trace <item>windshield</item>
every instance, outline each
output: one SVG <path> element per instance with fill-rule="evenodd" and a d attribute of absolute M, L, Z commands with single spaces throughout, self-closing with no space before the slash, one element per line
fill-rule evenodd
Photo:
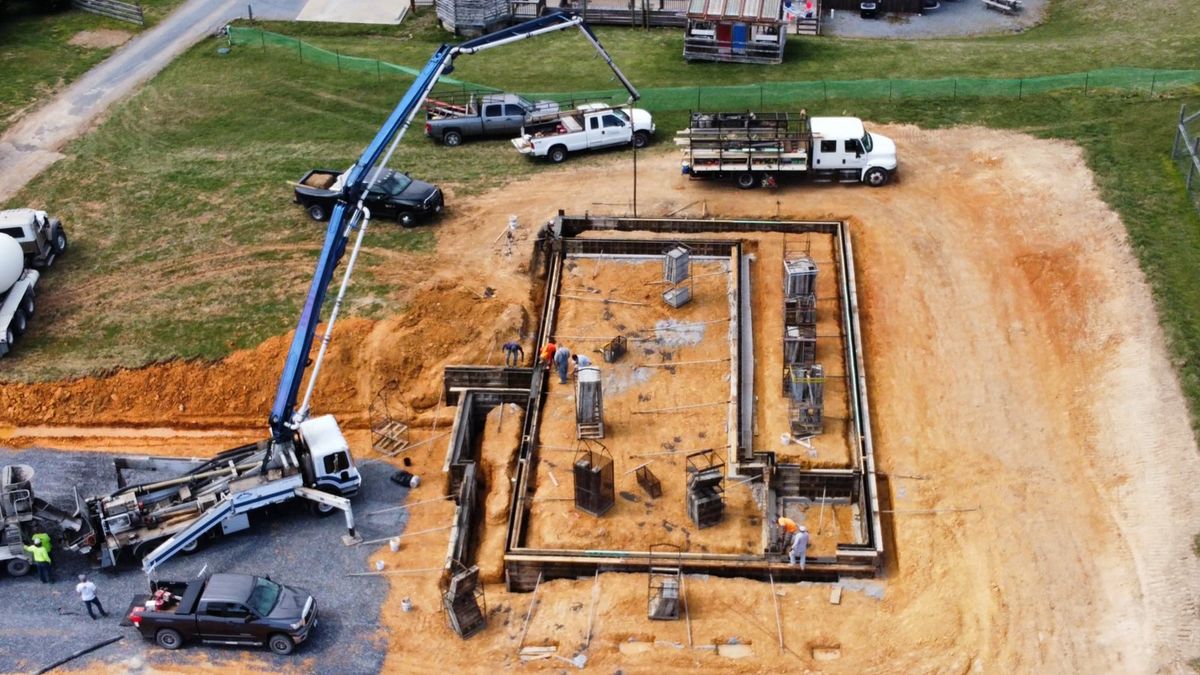
<path fill-rule="evenodd" d="M 873 147 L 873 140 L 869 132 L 865 132 L 861 140 L 864 151 L 868 153 L 872 151 Z"/>
<path fill-rule="evenodd" d="M 281 591 L 281 586 L 271 581 L 256 577 L 254 586 L 245 604 L 259 616 L 268 616 L 277 604 Z"/>
<path fill-rule="evenodd" d="M 624 110 L 620 109 L 613 109 L 612 113 L 616 115 L 626 122 L 629 123 L 630 119 L 628 115 Z"/>
<path fill-rule="evenodd" d="M 396 172 L 392 172 L 375 184 L 372 191 L 385 194 L 396 196 L 400 195 L 412 182 L 411 178 L 401 173 Z"/>

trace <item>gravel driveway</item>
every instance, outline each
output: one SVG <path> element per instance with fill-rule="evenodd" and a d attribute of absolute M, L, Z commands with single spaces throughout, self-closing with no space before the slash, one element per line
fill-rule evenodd
<path fill-rule="evenodd" d="M 0 662 L 0 672 L 30 672 L 111 637 L 124 636 L 122 640 L 70 663 L 70 669 L 122 667 L 131 670 L 178 667 L 202 660 L 231 669 L 249 664 L 263 671 L 301 670 L 329 674 L 376 673 L 381 668 L 388 643 L 379 626 L 379 609 L 389 590 L 382 577 L 348 577 L 346 572 L 366 571 L 373 546 L 347 547 L 340 542 L 345 526 L 340 514 L 318 519 L 301 506 L 285 505 L 254 519 L 250 530 L 216 540 L 191 556 L 178 556 L 159 567 L 158 579 L 193 579 L 201 570 L 269 574 L 274 580 L 309 590 L 317 600 L 322 618 L 311 639 L 289 657 L 279 657 L 261 649 L 191 645 L 171 653 L 141 638 L 135 628 L 117 625 L 135 594 L 148 591 L 147 577 L 136 566 L 91 572 L 100 598 L 110 617 L 92 621 L 74 592 L 77 574 L 89 570 L 85 558 L 68 551 L 54 551 L 55 583 L 42 585 L 34 573 L 13 579 L 0 571 Z M 35 468 L 34 489 L 37 495 L 63 508 L 73 503 L 72 488 L 77 485 L 82 496 L 101 494 L 116 488 L 110 454 L 40 450 L 13 451 L 0 449 L 0 464 L 23 463 Z M 401 502 L 408 492 L 387 480 L 394 468 L 380 462 L 359 463 L 364 485 L 354 500 L 356 524 L 364 539 L 382 538 L 402 532 L 408 517 L 400 510 L 373 517 L 366 514 Z"/>
<path fill-rule="evenodd" d="M 966 36 L 971 35 L 1022 31 L 1040 22 L 1044 16 L 1047 0 L 1024 0 L 1024 10 L 1015 15 L 1009 15 L 986 8 L 981 0 L 940 0 L 940 7 L 928 11 L 923 15 L 897 14 L 882 15 L 876 19 L 862 19 L 858 12 L 842 11 L 827 11 L 822 23 L 822 34 L 831 36 L 859 38 L 882 38 L 911 39 Z"/>

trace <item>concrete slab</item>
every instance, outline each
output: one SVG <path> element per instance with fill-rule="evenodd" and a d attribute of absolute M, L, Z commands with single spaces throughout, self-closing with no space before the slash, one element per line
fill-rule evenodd
<path fill-rule="evenodd" d="M 309 0 L 296 18 L 300 21 L 378 24 L 397 24 L 402 21 L 409 7 L 409 0 Z"/>

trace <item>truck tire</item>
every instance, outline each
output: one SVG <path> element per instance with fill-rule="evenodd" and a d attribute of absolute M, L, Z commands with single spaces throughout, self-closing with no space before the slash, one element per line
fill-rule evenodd
<path fill-rule="evenodd" d="M 14 337 L 19 338 L 26 332 L 28 325 L 28 318 L 23 308 L 18 310 L 13 314 L 12 325 L 12 330 Z"/>
<path fill-rule="evenodd" d="M 567 157 L 568 152 L 566 147 L 562 145 L 554 145 L 549 151 L 547 155 L 551 162 L 556 163 L 562 163 Z"/>
<path fill-rule="evenodd" d="M 411 228 L 416 226 L 416 222 L 412 214 L 406 213 L 397 213 L 397 221 L 403 228 Z"/>
<path fill-rule="evenodd" d="M 6 564 L 6 571 L 11 576 L 23 576 L 29 572 L 31 568 L 31 564 L 25 558 L 12 558 Z"/>
<path fill-rule="evenodd" d="M 758 183 L 757 177 L 751 172 L 742 172 L 737 175 L 736 180 L 737 186 L 742 189 L 753 189 Z"/>
<path fill-rule="evenodd" d="M 30 289 L 26 294 L 22 304 L 22 307 L 28 317 L 32 317 L 34 315 L 35 303 L 35 297 L 33 289 Z"/>
<path fill-rule="evenodd" d="M 201 549 L 204 538 L 203 537 L 199 537 L 186 545 L 180 548 L 180 552 L 186 555 L 190 555 L 193 554 Z"/>
<path fill-rule="evenodd" d="M 312 204 L 308 206 L 307 211 L 309 216 L 312 220 L 320 222 L 325 220 L 327 216 L 326 211 L 324 206 L 320 204 Z"/>
<path fill-rule="evenodd" d="M 295 645 L 293 641 L 289 636 L 282 634 L 272 634 L 268 641 L 268 647 L 274 654 L 287 656 L 294 650 Z"/>
<path fill-rule="evenodd" d="M 639 149 L 646 147 L 649 143 L 650 137 L 648 133 L 644 131 L 639 131 L 634 133 L 632 141 L 633 147 Z"/>
<path fill-rule="evenodd" d="M 180 648 L 183 643 L 182 635 L 176 629 L 164 628 L 157 631 L 155 638 L 157 644 L 161 647 L 168 650 L 175 650 Z"/>
<path fill-rule="evenodd" d="M 442 141 L 444 145 L 453 147 L 461 145 L 462 141 L 462 136 L 460 132 L 456 130 L 448 130 L 443 134 Z"/>
<path fill-rule="evenodd" d="M 51 245 L 56 255 L 60 255 L 65 252 L 68 247 L 68 240 L 63 230 L 60 226 L 53 229 L 52 234 Z"/>
<path fill-rule="evenodd" d="M 887 184 L 889 178 L 889 174 L 885 169 L 878 167 L 872 167 L 866 171 L 863 177 L 863 182 L 872 187 L 881 187 Z"/>

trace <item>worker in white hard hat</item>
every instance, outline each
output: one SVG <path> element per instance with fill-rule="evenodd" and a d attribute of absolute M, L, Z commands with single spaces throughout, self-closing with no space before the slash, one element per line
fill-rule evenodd
<path fill-rule="evenodd" d="M 810 545 L 810 537 L 806 526 L 800 525 L 793 538 L 791 547 L 789 553 L 789 559 L 791 564 L 797 564 L 797 559 L 799 559 L 800 570 L 804 570 L 805 566 L 807 551 Z"/>

